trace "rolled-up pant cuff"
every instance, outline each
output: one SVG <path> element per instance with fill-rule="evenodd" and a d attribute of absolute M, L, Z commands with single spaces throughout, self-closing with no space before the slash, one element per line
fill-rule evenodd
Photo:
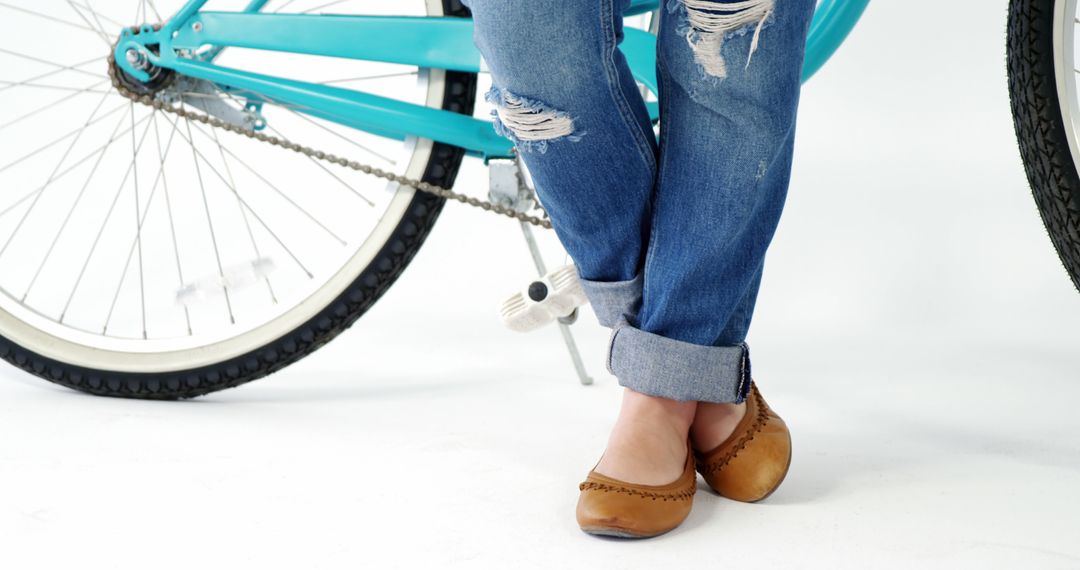
<path fill-rule="evenodd" d="M 613 328 L 608 349 L 606 368 L 617 378 L 620 385 L 644 394 L 678 400 L 692 400 L 722 403 L 742 403 L 747 396 L 750 385 L 750 364 L 748 347 L 745 342 L 732 346 L 712 346 L 689 343 L 641 330 L 632 324 L 637 319 L 620 318 Z"/>
<path fill-rule="evenodd" d="M 601 281 L 586 279 L 579 276 L 579 281 L 595 313 L 600 324 L 605 327 L 612 327 L 623 317 L 636 315 L 641 303 L 643 286 L 643 273 L 639 272 L 633 279 L 619 281 Z"/>

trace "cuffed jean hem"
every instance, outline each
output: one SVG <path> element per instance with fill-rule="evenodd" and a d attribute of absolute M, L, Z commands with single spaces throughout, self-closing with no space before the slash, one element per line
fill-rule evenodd
<path fill-rule="evenodd" d="M 636 315 L 642 299 L 643 283 L 643 273 L 639 272 L 633 279 L 619 281 L 601 281 L 591 280 L 579 277 L 579 281 L 585 293 L 591 304 L 601 326 L 612 328 L 622 318 L 627 315 Z"/>
<path fill-rule="evenodd" d="M 644 394 L 678 400 L 692 400 L 722 403 L 741 403 L 746 399 L 750 385 L 750 366 L 748 346 L 745 342 L 732 346 L 715 346 L 699 345 L 670 338 L 638 329 L 623 317 L 615 324 L 610 337 L 606 367 L 617 379 L 620 385 Z"/>

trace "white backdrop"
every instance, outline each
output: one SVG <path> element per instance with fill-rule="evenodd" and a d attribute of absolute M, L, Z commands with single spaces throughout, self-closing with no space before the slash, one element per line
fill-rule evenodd
<path fill-rule="evenodd" d="M 876 0 L 839 54 L 803 90 L 795 169 L 788 205 L 772 248 L 750 338 L 756 381 L 793 430 L 795 456 L 786 484 L 761 505 L 736 504 L 701 490 L 688 522 L 666 536 L 641 543 L 604 540 L 582 534 L 572 518 L 578 483 L 602 452 L 621 390 L 602 366 L 607 333 L 587 310 L 574 328 L 596 385 L 580 387 L 554 327 L 524 336 L 503 330 L 494 313 L 504 297 L 532 277 L 532 265 L 515 223 L 449 203 L 429 241 L 396 285 L 354 328 L 310 358 L 270 378 L 194 402 L 152 403 L 93 398 L 59 389 L 6 366 L 0 368 L 0 562 L 4 568 L 650 568 L 702 563 L 728 567 L 1073 568 L 1080 566 L 1080 415 L 1073 410 L 1080 395 L 1080 300 L 1056 258 L 1027 189 L 1012 130 L 1004 66 L 1005 0 Z M 487 172 L 470 158 L 458 186 L 483 194 Z M 552 233 L 542 238 L 550 266 L 564 258 Z"/>

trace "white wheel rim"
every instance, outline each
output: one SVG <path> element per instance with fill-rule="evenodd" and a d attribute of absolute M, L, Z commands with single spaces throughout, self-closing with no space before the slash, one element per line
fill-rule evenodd
<path fill-rule="evenodd" d="M 327 306 L 346 289 L 372 260 L 403 217 L 414 196 L 415 190 L 391 184 L 385 188 L 393 194 L 375 228 L 363 243 L 341 268 L 301 302 L 269 321 L 238 335 L 223 332 L 220 338 L 210 342 L 200 341 L 196 346 L 182 339 L 112 339 L 102 342 L 102 337 L 89 332 L 56 325 L 53 321 L 18 302 L 9 295 L 0 295 L 0 335 L 45 357 L 84 367 L 122 372 L 159 373 L 197 368 L 221 362 L 266 345 L 294 330 Z M 410 137 L 401 148 L 400 157 L 408 157 L 408 165 L 401 174 L 420 179 L 429 160 L 433 144 L 430 140 Z M 421 87 L 426 87 L 428 105 L 439 106 L 442 102 L 445 73 L 441 70 L 423 70 L 418 79 Z M 425 0 L 430 14 L 442 14 L 442 5 L 439 0 Z"/>

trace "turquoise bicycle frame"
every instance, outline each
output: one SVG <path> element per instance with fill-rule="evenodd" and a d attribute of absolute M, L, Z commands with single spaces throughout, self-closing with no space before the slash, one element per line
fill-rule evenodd
<path fill-rule="evenodd" d="M 363 92 L 223 67 L 213 62 L 222 49 L 233 47 L 364 60 L 467 72 L 481 71 L 481 57 L 473 42 L 472 21 L 468 18 L 261 13 L 268 0 L 254 0 L 241 12 L 201 11 L 209 0 L 191 0 L 157 31 L 150 26 L 126 30 L 116 45 L 115 58 L 119 66 L 136 79 L 147 80 L 149 74 L 129 62 L 127 55 L 133 51 L 155 66 L 218 85 L 221 89 L 244 94 L 253 105 L 270 102 L 288 105 L 301 112 L 373 134 L 401 140 L 410 135 L 463 147 L 468 154 L 485 159 L 513 157 L 513 142 L 494 132 L 490 121 Z M 864 11 L 870 0 L 823 0 L 818 6 L 809 32 L 803 77 L 804 81 L 816 73 L 839 47 Z M 637 80 L 656 94 L 656 35 L 628 27 L 621 47 Z M 635 15 L 658 9 L 661 0 L 634 0 L 625 15 Z M 655 123 L 658 118 L 658 107 L 654 102 L 648 109 Z"/>

